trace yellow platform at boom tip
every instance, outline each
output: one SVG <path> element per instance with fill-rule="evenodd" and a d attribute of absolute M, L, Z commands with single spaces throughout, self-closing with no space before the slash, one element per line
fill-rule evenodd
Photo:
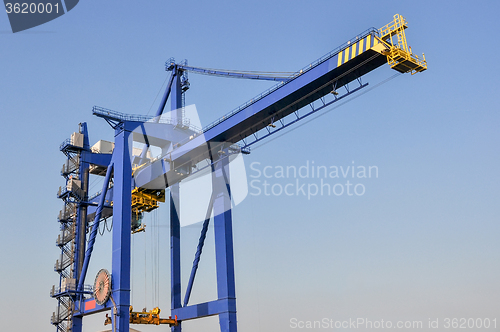
<path fill-rule="evenodd" d="M 413 74 L 427 70 L 427 63 L 425 59 L 425 55 L 423 53 L 421 58 L 418 56 L 413 54 L 411 48 L 408 47 L 404 30 L 408 27 L 406 19 L 397 13 L 392 22 L 379 29 L 380 38 L 380 40 L 387 48 L 379 52 L 387 56 L 388 64 L 394 69 L 402 73 L 410 72 Z"/>

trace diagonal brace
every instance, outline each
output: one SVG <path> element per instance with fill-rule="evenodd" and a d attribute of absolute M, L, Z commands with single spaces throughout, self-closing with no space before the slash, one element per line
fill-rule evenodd
<path fill-rule="evenodd" d="M 209 225 L 210 217 L 212 213 L 213 205 L 215 197 L 214 193 L 212 193 L 209 203 L 206 215 L 205 221 L 204 221 L 198 244 L 197 249 L 193 263 L 189 281 L 188 283 L 184 300 L 184 307 L 186 307 L 188 303 L 191 294 L 192 288 L 196 274 L 201 255 Z"/>
<path fill-rule="evenodd" d="M 78 282 L 77 291 L 83 291 L 83 286 L 89 263 L 98 230 L 99 226 L 99 221 L 104 207 L 106 195 L 114 165 L 112 162 L 108 167 L 107 170 L 103 185 L 99 202 L 94 220 L 94 222 L 89 239 L 88 247 L 86 251 L 81 273 Z"/>

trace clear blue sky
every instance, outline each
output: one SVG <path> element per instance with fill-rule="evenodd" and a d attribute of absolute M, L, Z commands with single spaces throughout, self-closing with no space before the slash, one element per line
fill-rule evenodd
<path fill-rule="evenodd" d="M 157 107 L 156 95 L 167 77 L 163 65 L 170 56 L 203 67 L 271 71 L 296 71 L 369 27 L 382 27 L 398 12 L 408 19 L 407 38 L 415 53 L 425 52 L 430 70 L 417 75 L 402 75 L 335 110 L 253 151 L 245 160 L 249 176 L 256 173 L 248 166 L 255 161 L 264 166 L 303 166 L 308 162 L 328 166 L 378 166 L 378 178 L 352 180 L 367 188 L 363 196 L 279 196 L 251 195 L 233 211 L 239 331 L 293 331 L 289 320 L 354 319 L 422 321 L 450 318 L 495 318 L 500 326 L 498 299 L 500 295 L 499 186 L 500 141 L 499 86 L 498 2 L 489 1 L 421 2 L 363 1 L 183 1 L 109 2 L 82 0 L 71 12 L 51 22 L 22 33 L 12 34 L 6 14 L 0 15 L 0 95 L 2 156 L 0 168 L 3 179 L 0 193 L 3 227 L 0 237 L 1 330 L 10 331 L 54 331 L 49 322 L 57 302 L 49 297 L 50 287 L 59 280 L 52 268 L 59 252 L 54 244 L 58 233 L 57 215 L 62 203 L 56 199 L 57 188 L 64 183 L 59 173 L 64 157 L 57 148 L 83 121 L 89 124 L 91 143 L 112 137 L 112 131 L 104 121 L 90 115 L 93 104 L 128 113 L 145 114 Z M 191 75 L 187 104 L 195 104 L 205 125 L 270 86 L 266 83 Z M 216 297 L 211 232 L 192 301 L 205 301 Z M 144 235 L 135 237 L 134 305 L 140 309 L 153 297 L 144 298 Z M 168 228 L 158 227 L 162 238 L 160 304 L 164 313 L 169 315 Z M 199 227 L 183 228 L 183 262 L 190 265 L 194 253 Z M 184 325 L 184 331 L 218 331 L 217 318 Z M 372 86 L 394 74 L 386 65 L 369 76 Z M 103 317 L 85 319 L 85 331 L 100 331 Z M 100 257 L 89 275 L 103 267 L 111 269 L 108 257 Z M 158 211 L 160 225 L 167 225 L 167 206 Z M 98 249 L 109 249 L 109 235 L 98 239 Z M 269 182 L 283 186 L 296 179 L 270 178 Z M 144 331 L 160 330 L 153 327 L 137 328 Z"/>

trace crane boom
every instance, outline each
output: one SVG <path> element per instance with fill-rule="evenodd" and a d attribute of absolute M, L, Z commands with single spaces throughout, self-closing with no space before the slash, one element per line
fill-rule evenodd
<path fill-rule="evenodd" d="M 148 165 L 134 173 L 136 185 L 146 188 L 157 188 L 167 186 L 181 180 L 183 176 L 188 176 L 183 172 L 175 172 L 176 167 L 171 165 L 193 165 L 209 157 L 207 145 L 220 147 L 220 142 L 233 143 L 240 141 L 264 128 L 273 122 L 278 121 L 292 113 L 339 88 L 346 85 L 367 73 L 387 63 L 387 58 L 382 52 L 386 49 L 386 45 L 377 37 L 377 30 L 371 29 L 356 37 L 356 43 L 347 43 L 335 51 L 298 72 L 294 77 L 285 83 L 281 84 L 253 99 L 248 103 L 206 127 L 203 131 L 203 135 L 199 135 L 179 144 L 169 155 L 167 159 L 161 159 L 157 161 L 161 165 Z M 169 184 L 165 184 L 164 173 L 170 179 Z"/>
<path fill-rule="evenodd" d="M 232 144 L 238 142 L 309 104 L 344 86 L 386 63 L 390 64 L 392 68 L 402 73 L 407 72 L 416 73 L 427 69 L 426 57 L 420 58 L 408 50 L 404 31 L 407 27 L 407 21 L 397 13 L 393 22 L 380 29 L 369 29 L 325 56 L 294 74 L 288 81 L 278 85 L 206 127 L 203 131 L 203 135 L 191 136 L 189 140 L 177 145 L 177 148 L 170 152 L 168 158 L 157 160 L 163 165 L 149 165 L 135 173 L 136 185 L 151 189 L 168 186 L 189 175 L 184 172 L 175 172 L 175 165 L 187 165 L 187 169 L 199 162 L 210 157 L 211 151 L 207 151 L 207 146 L 221 147 L 221 142 Z M 176 181 L 164 182 L 165 174 Z M 172 69 L 179 65 L 170 63 L 166 69 Z M 397 37 L 397 45 L 392 40 L 393 36 Z"/>

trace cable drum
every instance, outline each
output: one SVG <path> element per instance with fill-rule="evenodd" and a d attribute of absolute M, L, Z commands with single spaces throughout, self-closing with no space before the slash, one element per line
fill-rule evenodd
<path fill-rule="evenodd" d="M 111 292 L 111 277 L 109 273 L 106 269 L 102 269 L 97 273 L 94 284 L 93 295 L 95 300 L 98 305 L 104 305 L 109 299 Z"/>

